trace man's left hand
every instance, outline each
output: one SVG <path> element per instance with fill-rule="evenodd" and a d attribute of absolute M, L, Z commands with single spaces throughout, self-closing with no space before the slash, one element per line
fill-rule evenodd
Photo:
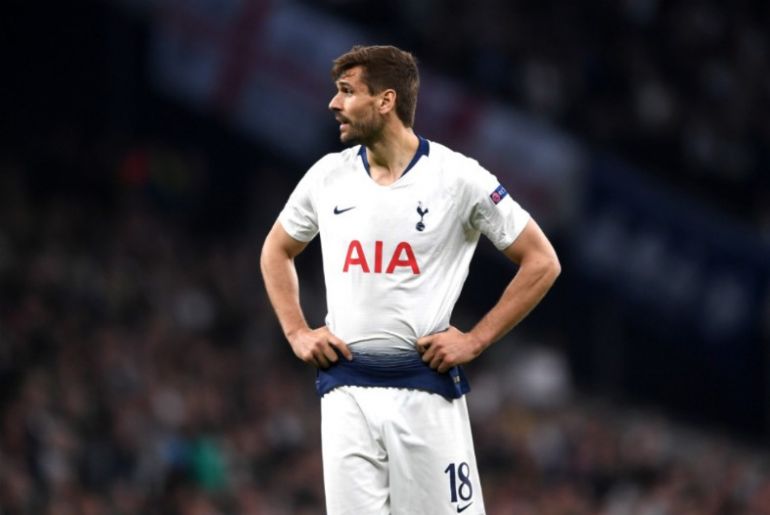
<path fill-rule="evenodd" d="M 470 333 L 464 333 L 451 325 L 447 330 L 419 338 L 416 346 L 421 355 L 424 362 L 428 363 L 431 368 L 436 370 L 440 373 L 445 373 L 450 369 L 455 366 L 467 363 L 477 357 L 483 351 L 483 343 Z"/>

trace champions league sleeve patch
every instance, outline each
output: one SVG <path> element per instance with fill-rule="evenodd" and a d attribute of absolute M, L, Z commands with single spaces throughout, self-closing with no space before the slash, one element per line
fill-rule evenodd
<path fill-rule="evenodd" d="M 495 190 L 490 194 L 490 198 L 496 206 L 508 193 L 504 186 L 503 187 L 500 183 Z"/>

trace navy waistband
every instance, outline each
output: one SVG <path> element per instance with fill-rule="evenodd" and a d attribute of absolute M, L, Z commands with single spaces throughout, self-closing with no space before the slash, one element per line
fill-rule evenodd
<path fill-rule="evenodd" d="M 345 385 L 350 386 L 366 386 L 408 388 L 423 390 L 439 394 L 448 399 L 460 398 L 471 390 L 462 367 L 457 366 L 442 374 L 432 369 L 421 360 L 421 356 L 416 352 L 404 352 L 395 354 L 373 354 L 353 353 L 353 360 L 349 361 L 342 357 L 334 364 L 326 369 L 318 369 L 316 381 L 317 395 L 322 396 L 337 387 Z"/>

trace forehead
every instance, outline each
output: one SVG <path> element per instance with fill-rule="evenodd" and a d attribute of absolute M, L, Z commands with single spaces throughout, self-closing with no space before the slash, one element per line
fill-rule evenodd
<path fill-rule="evenodd" d="M 336 83 L 340 83 L 343 82 L 352 85 L 358 85 L 363 84 L 362 79 L 363 72 L 363 68 L 359 65 L 348 69 L 341 73 L 341 75 L 337 78 Z"/>

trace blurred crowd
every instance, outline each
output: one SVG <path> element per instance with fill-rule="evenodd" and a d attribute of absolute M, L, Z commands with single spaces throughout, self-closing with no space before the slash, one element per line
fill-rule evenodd
<path fill-rule="evenodd" d="M 519 1 L 486 0 L 475 2 L 429 0 L 423 2 L 399 1 L 393 9 L 378 9 L 376 3 L 356 0 L 324 0 L 321 4 L 360 23 L 377 26 L 382 37 L 414 50 L 422 60 L 472 85 L 475 91 L 494 95 L 571 132 L 594 148 L 619 154 L 681 190 L 688 191 L 753 224 L 770 228 L 770 96 L 770 6 L 758 0 L 719 2 L 715 0 L 625 0 L 617 2 Z"/>
<path fill-rule="evenodd" d="M 2 402 L 0 414 L 0 512 L 4 514 L 173 514 L 254 513 L 281 514 L 318 513 L 321 470 L 315 431 L 318 417 L 312 371 L 295 365 L 276 335 L 257 276 L 259 240 L 205 241 L 132 198 L 121 208 L 90 204 L 87 194 L 69 200 L 58 195 L 44 201 L 25 190 L 25 171 L 3 175 L 0 232 L 0 379 Z"/>
<path fill-rule="evenodd" d="M 323 513 L 318 400 L 314 394 L 313 371 L 294 358 L 281 335 L 265 298 L 258 271 L 259 244 L 276 212 L 252 213 L 235 232 L 201 231 L 185 217 L 163 211 L 172 195 L 148 194 L 144 165 L 164 155 L 157 167 L 173 169 L 177 181 L 165 181 L 167 191 L 196 166 L 195 152 L 169 146 L 160 151 L 128 149 L 116 159 L 48 162 L 54 172 L 79 166 L 103 166 L 98 175 L 107 178 L 106 191 L 94 196 L 88 190 L 47 192 L 25 161 L 5 156 L 0 179 L 0 515 L 298 515 Z M 558 396 L 528 398 L 522 384 L 506 382 L 516 367 L 516 358 L 480 362 L 468 367 L 474 390 L 469 396 L 489 515 L 770 515 L 770 464 L 765 448 L 741 446 L 737 441 L 677 426 L 659 415 L 630 412 L 575 396 L 558 367 L 541 367 L 547 384 L 556 382 Z M 321 289 L 309 280 L 302 293 L 311 319 L 322 315 Z"/>

